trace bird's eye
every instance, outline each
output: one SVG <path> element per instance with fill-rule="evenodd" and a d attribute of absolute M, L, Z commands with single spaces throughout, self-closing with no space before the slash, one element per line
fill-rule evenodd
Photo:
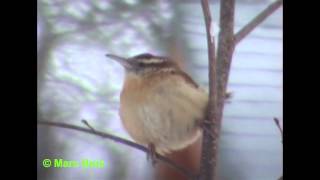
<path fill-rule="evenodd" d="M 145 67 L 145 63 L 141 62 L 137 62 L 136 65 L 138 68 L 141 68 Z"/>

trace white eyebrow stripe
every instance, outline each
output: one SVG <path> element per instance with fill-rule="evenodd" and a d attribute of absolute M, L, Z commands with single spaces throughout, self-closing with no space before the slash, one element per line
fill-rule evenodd
<path fill-rule="evenodd" d="M 140 61 L 146 64 L 148 64 L 159 63 L 164 62 L 164 60 L 162 59 L 153 58 L 151 59 L 143 59 Z"/>

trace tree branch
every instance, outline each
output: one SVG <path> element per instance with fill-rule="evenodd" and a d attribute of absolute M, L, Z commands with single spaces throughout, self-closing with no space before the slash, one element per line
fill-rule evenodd
<path fill-rule="evenodd" d="M 281 137 L 283 143 L 283 131 L 280 125 L 280 123 L 279 119 L 275 117 L 274 120 L 281 134 Z"/>
<path fill-rule="evenodd" d="M 227 0 L 221 1 L 220 14 L 220 26 L 218 50 L 217 58 L 215 56 L 214 41 L 212 42 L 210 31 L 211 31 L 211 18 L 208 0 L 202 0 L 201 3 L 205 19 L 205 21 L 208 45 L 209 63 L 209 90 L 210 94 L 207 118 L 208 116 L 208 128 L 212 130 L 214 138 L 212 138 L 204 132 L 202 149 L 200 173 L 199 180 L 209 180 L 216 179 L 217 175 L 216 171 L 218 154 L 218 143 L 220 134 L 222 115 L 224 105 L 226 86 L 229 74 L 231 61 L 234 48 L 233 34 L 234 16 L 234 12 L 235 0 Z"/>
<path fill-rule="evenodd" d="M 235 0 L 222 0 L 220 6 L 220 28 L 218 44 L 217 57 L 217 85 L 218 91 L 217 89 L 218 95 L 218 119 L 222 120 L 222 115 L 226 94 L 226 89 L 231 67 L 232 58 L 235 46 L 234 39 L 233 34 L 234 36 L 234 16 L 235 4 Z"/>
<path fill-rule="evenodd" d="M 90 128 L 85 128 L 65 123 L 54 122 L 46 121 L 38 121 L 36 122 L 40 125 L 46 125 L 50 126 L 57 127 L 74 130 L 84 132 L 93 135 L 99 136 L 103 138 L 109 139 L 115 142 L 126 145 L 144 152 L 147 153 L 150 151 L 145 147 L 141 145 L 125 139 L 112 135 L 111 134 L 95 130 L 89 125 Z M 174 169 L 186 177 L 191 180 L 195 180 L 195 176 L 188 170 L 169 159 L 159 154 L 155 154 L 157 155 L 157 160 L 158 160 L 166 165 L 171 168 Z M 82 121 L 82 122 L 88 126 L 86 122 L 87 121 Z"/>
<path fill-rule="evenodd" d="M 212 20 L 210 12 L 209 4 L 208 0 L 201 0 L 201 5 L 203 12 L 204 16 L 207 38 L 208 57 L 209 65 L 209 100 L 207 112 L 207 120 L 205 125 L 207 130 L 203 132 L 202 149 L 201 156 L 199 180 L 204 180 L 213 179 L 215 174 L 213 169 L 216 169 L 217 156 L 214 155 L 217 148 L 218 137 L 216 133 L 220 132 L 216 130 L 218 118 L 217 120 L 217 83 L 216 79 L 217 75 L 217 69 L 216 71 L 217 65 L 215 55 L 215 44 L 214 38 L 211 34 L 212 28 Z"/>
<path fill-rule="evenodd" d="M 273 119 L 281 134 L 281 141 L 283 144 L 283 131 L 280 125 L 280 122 L 278 118 L 274 117 Z M 277 180 L 283 180 L 283 176 L 282 176 Z"/>
<path fill-rule="evenodd" d="M 80 121 L 84 124 L 90 129 L 94 132 L 95 130 L 86 120 L 82 120 Z"/>
<path fill-rule="evenodd" d="M 214 42 L 211 37 L 211 18 L 208 0 L 201 0 L 202 9 L 204 14 L 206 30 L 209 61 L 209 90 L 210 94 L 207 115 L 208 121 L 206 125 L 208 130 L 212 130 L 213 138 L 205 131 L 203 131 L 203 136 L 201 160 L 199 179 L 202 180 L 211 180 L 217 178 L 216 172 L 218 152 L 218 143 L 220 134 L 226 91 L 233 54 L 235 45 L 247 35 L 269 15 L 277 9 L 282 4 L 282 0 L 276 2 L 271 5 L 235 35 L 234 34 L 234 22 L 235 0 L 223 0 L 220 4 L 220 28 L 218 44 L 217 57 L 215 57 L 215 49 Z"/>
<path fill-rule="evenodd" d="M 237 44 L 251 32 L 268 17 L 274 12 L 283 4 L 283 0 L 277 0 L 271 4 L 259 14 L 251 21 L 246 25 L 239 31 L 235 34 L 235 44 Z"/>

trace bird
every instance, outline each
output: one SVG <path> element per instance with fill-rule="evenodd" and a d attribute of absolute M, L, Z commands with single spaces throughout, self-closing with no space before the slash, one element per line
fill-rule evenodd
<path fill-rule="evenodd" d="M 127 58 L 112 54 L 106 54 L 107 57 L 116 61 L 123 66 L 125 73 L 124 81 L 120 96 L 120 106 L 119 115 L 124 127 L 133 140 L 149 149 L 148 157 L 154 162 L 156 161 L 156 153 L 163 155 L 186 148 L 200 138 L 203 130 L 201 125 L 205 117 L 208 105 L 208 93 L 202 88 L 174 61 L 170 57 L 158 56 L 148 53 L 143 53 Z"/>

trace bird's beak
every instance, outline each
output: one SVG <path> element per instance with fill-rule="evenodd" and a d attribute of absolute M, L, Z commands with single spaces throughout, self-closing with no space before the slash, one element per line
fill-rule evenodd
<path fill-rule="evenodd" d="M 111 54 L 106 54 L 106 58 L 107 57 L 116 61 L 122 65 L 125 69 L 130 69 L 132 66 L 128 59 L 126 58 Z"/>

